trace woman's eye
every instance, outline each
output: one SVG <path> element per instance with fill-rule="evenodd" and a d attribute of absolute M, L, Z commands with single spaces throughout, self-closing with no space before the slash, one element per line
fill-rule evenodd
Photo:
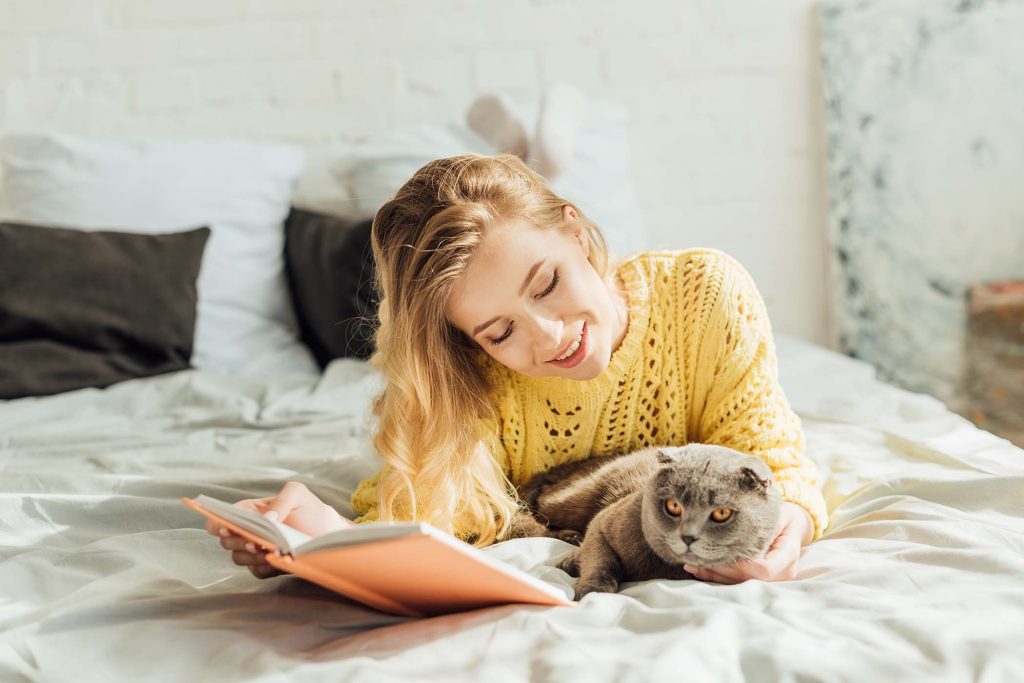
<path fill-rule="evenodd" d="M 557 286 L 560 280 L 560 276 L 557 270 L 555 270 L 553 276 L 551 284 L 541 293 L 535 296 L 538 298 L 542 298 L 550 294 Z M 490 340 L 491 345 L 499 345 L 507 339 L 511 334 L 514 327 L 514 323 L 513 321 L 502 336 L 496 339 Z"/>
<path fill-rule="evenodd" d="M 504 334 L 500 337 L 492 340 L 489 342 L 493 345 L 499 345 L 508 338 L 511 334 L 514 327 L 514 322 L 509 325 L 509 326 Z"/>
<path fill-rule="evenodd" d="M 535 298 L 542 298 L 548 295 L 555 289 L 559 282 L 560 278 L 559 274 L 557 270 L 555 270 L 553 276 L 551 284 L 540 294 Z"/>
<path fill-rule="evenodd" d="M 711 517 L 714 521 L 719 522 L 724 522 L 728 520 L 732 515 L 732 510 L 728 508 L 717 508 L 711 512 Z"/>

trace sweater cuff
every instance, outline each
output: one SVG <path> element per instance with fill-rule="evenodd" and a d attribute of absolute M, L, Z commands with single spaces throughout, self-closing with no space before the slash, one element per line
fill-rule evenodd
<path fill-rule="evenodd" d="M 829 522 L 827 507 L 821 492 L 817 487 L 802 479 L 779 480 L 776 484 L 782 499 L 800 506 L 807 510 L 813 522 L 814 530 L 811 542 L 818 540 L 822 535 L 827 527 Z"/>

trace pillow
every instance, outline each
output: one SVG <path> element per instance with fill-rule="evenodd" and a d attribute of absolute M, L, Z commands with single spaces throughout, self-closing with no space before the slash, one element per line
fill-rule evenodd
<path fill-rule="evenodd" d="M 88 232 L 52 227 L 0 223 L 0 400 L 50 394 L 86 387 L 104 387 L 125 379 L 155 375 L 188 368 L 192 350 L 197 298 L 196 282 L 210 230 L 205 227 L 173 234 L 147 235 L 100 231 Z"/>
<path fill-rule="evenodd" d="M 324 368 L 335 358 L 350 357 L 367 359 L 373 351 L 372 335 L 376 324 L 376 306 L 372 286 L 374 264 L 370 242 L 371 220 L 355 222 L 312 211 L 293 209 L 286 222 L 285 262 L 287 274 L 302 341 L 309 347 L 320 366 Z"/>
<path fill-rule="evenodd" d="M 314 359 L 299 341 L 287 291 L 283 266 L 283 225 L 303 163 L 303 152 L 289 146 L 238 140 L 139 138 L 106 139 L 66 135 L 18 134 L 0 140 L 3 184 L 0 188 L 0 219 L 89 230 L 102 229 L 151 234 L 172 232 L 191 225 L 208 225 L 212 231 L 199 276 L 194 366 L 234 373 L 285 373 L 318 374 Z"/>
<path fill-rule="evenodd" d="M 592 100 L 577 137 L 574 162 L 549 184 L 555 193 L 576 203 L 603 232 L 613 255 L 623 255 L 649 246 L 641 210 L 635 194 L 628 153 L 628 112 L 624 107 L 611 101 Z M 349 184 L 359 215 L 371 216 L 420 168 L 433 159 L 468 153 L 493 155 L 499 152 L 461 122 L 440 125 L 418 125 L 399 128 L 372 138 L 353 151 L 357 159 L 350 169 L 339 173 L 339 180 Z M 536 121 L 540 101 L 516 103 L 523 121 Z"/>

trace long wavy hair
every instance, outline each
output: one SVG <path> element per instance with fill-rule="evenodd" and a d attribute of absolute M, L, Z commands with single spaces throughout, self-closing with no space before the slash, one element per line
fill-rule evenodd
<path fill-rule="evenodd" d="M 485 369 L 486 351 L 445 318 L 445 304 L 454 283 L 461 277 L 489 225 L 520 218 L 539 228 L 569 230 L 573 227 L 563 219 L 563 206 L 576 208 L 590 244 L 588 260 L 603 279 L 609 267 L 605 237 L 575 204 L 554 194 L 543 179 L 514 155 L 485 156 L 470 154 L 434 160 L 418 170 L 374 216 L 371 235 L 379 318 L 371 364 L 382 373 L 386 388 L 374 399 L 373 414 L 379 419 L 372 443 L 386 465 L 377 489 L 380 520 L 420 519 L 483 547 L 508 536 L 514 515 L 521 507 L 515 489 L 484 443 L 480 418 L 497 418 L 490 379 Z"/>

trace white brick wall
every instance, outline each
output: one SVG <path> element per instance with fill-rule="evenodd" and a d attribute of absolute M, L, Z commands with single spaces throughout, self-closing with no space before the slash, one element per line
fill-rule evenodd
<path fill-rule="evenodd" d="M 548 83 L 568 80 L 593 95 L 621 100 L 632 112 L 632 165 L 653 247 L 715 246 L 733 254 L 749 268 L 767 300 L 774 329 L 826 344 L 824 255 L 825 193 L 819 74 L 813 4 L 810 0 L 652 0 L 642 3 L 576 0 L 169 0 L 0 0 L 0 131 L 52 129 L 88 133 L 230 134 L 287 140 L 307 145 L 321 159 L 342 153 L 368 135 L 397 124 L 458 120 L 476 92 L 499 87 L 516 96 L 532 96 Z"/>

